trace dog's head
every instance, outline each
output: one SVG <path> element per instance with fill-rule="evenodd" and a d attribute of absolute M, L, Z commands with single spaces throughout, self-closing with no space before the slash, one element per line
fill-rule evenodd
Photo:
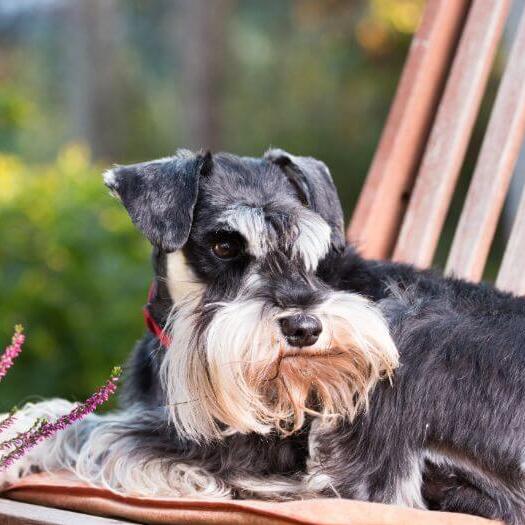
<path fill-rule="evenodd" d="M 181 434 L 197 440 L 216 438 L 232 432 L 290 432 L 301 427 L 307 413 L 351 417 L 366 404 L 369 390 L 397 365 L 397 352 L 382 315 L 370 302 L 358 295 L 330 289 L 316 273 L 320 262 L 344 248 L 343 214 L 327 165 L 312 158 L 293 156 L 281 150 L 271 150 L 261 159 L 236 157 L 228 154 L 196 155 L 182 150 L 176 156 L 146 163 L 114 168 L 105 174 L 106 185 L 119 197 L 137 226 L 153 244 L 157 270 L 169 293 L 169 313 L 167 327 L 173 340 L 163 360 L 161 375 L 173 422 Z"/>

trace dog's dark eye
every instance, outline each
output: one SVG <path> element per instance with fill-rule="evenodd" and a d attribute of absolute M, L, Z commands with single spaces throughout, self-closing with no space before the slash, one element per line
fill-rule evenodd
<path fill-rule="evenodd" d="M 242 245 L 239 240 L 234 238 L 228 239 L 222 239 L 214 241 L 212 245 L 212 250 L 215 256 L 221 259 L 232 259 L 240 255 L 242 251 Z"/>

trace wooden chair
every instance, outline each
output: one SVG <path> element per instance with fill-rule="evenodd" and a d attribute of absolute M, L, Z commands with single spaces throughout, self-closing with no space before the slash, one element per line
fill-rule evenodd
<path fill-rule="evenodd" d="M 510 6 L 510 0 L 428 0 L 419 29 L 414 37 L 397 91 L 378 147 L 348 230 L 348 239 L 358 244 L 365 256 L 410 263 L 423 268 L 431 265 L 454 191 Z M 475 282 L 481 278 L 525 132 L 525 13 L 520 22 L 499 88 L 446 265 L 446 272 Z M 522 269 L 521 257 L 525 252 L 525 197 L 523 195 L 496 281 L 498 288 L 525 295 L 525 273 Z"/>
<path fill-rule="evenodd" d="M 456 184 L 509 9 L 511 0 L 428 0 L 419 29 L 414 37 L 399 85 L 376 153 L 348 230 L 349 241 L 357 242 L 365 256 L 408 262 L 420 267 L 428 267 L 432 261 Z M 481 278 L 525 131 L 525 14 L 523 14 L 499 89 L 447 262 L 446 272 L 474 281 Z M 118 523 L 123 522 L 0 499 L 0 522 L 13 524 Z M 525 252 L 525 197 L 524 193 L 496 281 L 497 287 L 525 295 L 525 273 L 522 269 L 522 256 Z"/>

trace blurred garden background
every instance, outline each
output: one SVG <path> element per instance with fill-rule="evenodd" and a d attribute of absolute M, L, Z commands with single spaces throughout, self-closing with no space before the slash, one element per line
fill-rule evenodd
<path fill-rule="evenodd" d="M 348 219 L 375 150 L 412 36 L 416 29 L 425 0 L 0 0 L 0 344 L 8 341 L 15 323 L 24 323 L 28 338 L 24 353 L 1 386 L 0 411 L 36 396 L 80 399 L 102 383 L 113 366 L 122 362 L 144 330 L 141 312 L 151 276 L 148 245 L 104 187 L 99 174 L 113 163 L 126 163 L 169 155 L 178 147 L 209 148 L 259 157 L 270 145 L 322 158 L 332 169 Z M 478 127 L 487 119 L 505 52 L 504 46 L 494 70 Z M 474 133 L 462 188 L 466 185 L 482 135 Z M 451 212 L 451 222 L 456 217 L 461 190 Z"/>

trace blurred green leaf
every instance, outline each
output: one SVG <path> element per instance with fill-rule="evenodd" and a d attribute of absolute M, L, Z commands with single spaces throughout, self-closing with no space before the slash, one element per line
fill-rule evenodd
<path fill-rule="evenodd" d="M 145 300 L 150 275 L 147 244 L 136 231 L 116 200 L 109 196 L 101 181 L 101 168 L 91 165 L 87 149 L 80 145 L 72 145 L 62 149 L 55 163 L 29 166 L 13 155 L 0 155 L 0 341 L 7 340 L 14 324 L 23 323 L 26 328 L 27 340 L 25 351 L 2 385 L 1 409 L 5 409 L 29 396 L 65 396 L 75 399 L 83 398 L 105 379 L 108 369 L 123 362 L 130 349 L 144 330 L 140 307 Z"/>

